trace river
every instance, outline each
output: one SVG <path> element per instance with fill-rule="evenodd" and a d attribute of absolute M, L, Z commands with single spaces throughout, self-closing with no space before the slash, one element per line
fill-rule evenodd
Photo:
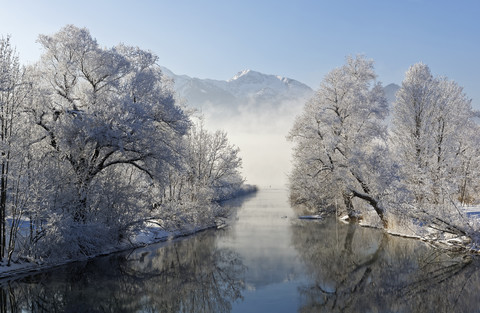
<path fill-rule="evenodd" d="M 0 312 L 408 312 L 480 312 L 480 269 L 477 259 L 438 251 L 419 241 L 389 236 L 378 230 L 339 223 L 334 219 L 320 220 L 297 220 L 295 211 L 288 205 L 288 192 L 280 189 L 262 189 L 255 195 L 229 202 L 235 209 L 230 226 L 220 230 L 205 231 L 196 235 L 153 245 L 143 248 L 72 264 L 38 274 L 4 282 L 0 287 Z"/>

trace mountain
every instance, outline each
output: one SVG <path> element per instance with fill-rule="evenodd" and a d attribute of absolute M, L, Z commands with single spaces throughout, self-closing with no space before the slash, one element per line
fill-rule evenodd
<path fill-rule="evenodd" d="M 284 99 L 297 99 L 313 93 L 312 89 L 306 85 L 295 80 L 289 78 L 278 76 L 265 74 L 250 70 L 245 70 L 238 73 L 231 79 L 227 81 L 226 87 L 231 93 L 240 98 L 243 97 L 252 98 L 256 100 L 267 100 L 280 96 Z"/>
<path fill-rule="evenodd" d="M 392 123 L 393 105 L 396 99 L 396 94 L 400 87 L 399 85 L 392 83 L 384 87 L 384 92 L 385 96 L 387 99 L 388 106 L 390 110 L 389 114 L 386 118 L 385 120 L 385 124 L 389 127 L 393 126 L 392 125 Z"/>
<path fill-rule="evenodd" d="M 164 74 L 173 79 L 175 91 L 192 107 L 202 110 L 208 111 L 213 109 L 219 114 L 236 114 L 241 107 L 268 107 L 273 108 L 287 102 L 304 102 L 313 95 L 313 90 L 308 86 L 296 80 L 280 76 L 265 74 L 251 70 L 244 70 L 239 72 L 230 79 L 225 81 L 221 80 L 205 79 L 194 78 L 186 75 L 177 75 L 167 68 L 161 67 Z M 395 100 L 395 95 L 401 86 L 392 83 L 384 87 L 384 91 L 390 108 Z"/>
<path fill-rule="evenodd" d="M 185 75 L 177 75 L 165 67 L 161 67 L 164 74 L 173 79 L 175 83 L 174 88 L 179 95 L 186 100 L 189 106 L 205 111 L 215 110 L 218 115 L 235 114 L 243 107 L 258 107 L 258 108 L 275 106 L 287 101 L 304 102 L 313 94 L 313 90 L 308 86 L 296 80 L 284 77 L 274 75 L 270 75 L 250 70 L 246 70 L 239 72 L 230 79 L 226 81 L 218 80 L 193 78 Z"/>
<path fill-rule="evenodd" d="M 395 101 L 396 96 L 396 92 L 400 89 L 400 86 L 396 84 L 392 83 L 384 87 L 384 92 L 388 102 L 390 109 Z"/>

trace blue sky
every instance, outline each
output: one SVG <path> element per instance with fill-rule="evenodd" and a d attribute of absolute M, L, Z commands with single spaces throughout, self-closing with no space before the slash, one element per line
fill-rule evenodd
<path fill-rule="evenodd" d="M 447 76 L 459 83 L 473 100 L 476 108 L 480 109 L 480 1 L 399 0 L 327 1 L 264 1 L 258 0 L 222 1 L 161 1 L 106 1 L 94 0 L 80 1 L 50 0 L 46 1 L 0 0 L 0 35 L 11 35 L 23 62 L 35 62 L 42 51 L 36 41 L 38 34 L 52 34 L 68 23 L 88 28 L 101 45 L 109 47 L 121 42 L 151 50 L 159 56 L 159 63 L 177 73 L 203 78 L 228 79 L 243 69 L 251 69 L 270 74 L 286 76 L 303 82 L 316 89 L 326 73 L 335 67 L 342 65 L 346 55 L 363 54 L 375 60 L 378 77 L 385 85 L 392 82 L 400 83 L 406 70 L 414 63 L 421 61 L 429 65 L 434 74 Z"/>

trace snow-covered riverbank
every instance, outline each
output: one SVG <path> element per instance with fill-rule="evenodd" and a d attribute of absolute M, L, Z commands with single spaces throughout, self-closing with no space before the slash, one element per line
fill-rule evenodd
<path fill-rule="evenodd" d="M 94 258 L 124 251 L 131 250 L 153 244 L 176 239 L 182 237 L 190 236 L 206 230 L 220 227 L 223 225 L 209 225 L 201 227 L 185 227 L 181 230 L 173 231 L 167 231 L 163 229 L 158 225 L 153 223 L 148 223 L 145 227 L 134 236 L 128 240 L 123 241 L 116 245 L 107 246 L 101 253 L 72 259 L 65 258 L 61 259 L 39 261 L 33 261 L 25 260 L 13 262 L 8 267 L 6 261 L 0 263 L 0 284 L 12 279 L 15 279 L 41 272 L 51 270 L 57 267 L 76 262 L 88 260 Z"/>
<path fill-rule="evenodd" d="M 230 200 L 239 200 L 242 202 L 243 197 L 256 193 L 258 190 L 257 186 L 251 185 L 245 185 L 228 199 L 223 199 L 221 204 L 213 202 L 209 207 L 215 209 L 209 210 L 210 218 L 202 218 L 200 216 L 189 214 L 185 211 L 183 215 L 173 215 L 169 218 L 158 219 L 152 218 L 146 219 L 142 222 L 142 226 L 137 228 L 132 235 L 114 244 L 108 244 L 102 247 L 101 251 L 82 256 L 77 254 L 73 257 L 68 257 L 67 254 L 49 259 L 44 258 L 28 259 L 15 254 L 9 266 L 7 259 L 0 263 L 0 284 L 7 280 L 48 270 L 74 262 L 83 261 L 102 256 L 124 251 L 131 250 L 149 245 L 176 239 L 182 237 L 190 236 L 209 229 L 215 229 L 224 227 L 228 218 L 230 209 L 235 207 L 239 204 L 226 204 Z M 28 233 L 30 224 L 28 220 L 24 220 L 19 225 L 19 233 L 24 235 Z M 203 217 L 208 214 L 205 212 Z"/>
<path fill-rule="evenodd" d="M 462 234 L 443 231 L 433 225 L 412 224 L 411 227 L 405 228 L 399 227 L 401 228 L 394 227 L 390 229 L 385 229 L 378 223 L 373 223 L 368 219 L 366 220 L 362 219 L 357 222 L 361 227 L 366 227 L 382 229 L 389 235 L 418 240 L 425 242 L 435 247 L 449 251 L 471 254 L 480 254 L 480 248 L 475 239 L 476 235 L 467 232 Z M 480 223 L 480 206 L 462 206 L 458 206 L 468 219 L 470 226 Z M 339 218 L 339 221 L 346 223 L 350 222 L 347 215 L 346 215 Z"/>

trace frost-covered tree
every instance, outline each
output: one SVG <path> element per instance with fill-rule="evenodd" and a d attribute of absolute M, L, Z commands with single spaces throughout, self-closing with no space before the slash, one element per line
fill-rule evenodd
<path fill-rule="evenodd" d="M 239 155 L 239 149 L 228 141 L 226 132 L 222 131 L 209 132 L 205 127 L 202 118 L 197 122 L 193 124 L 184 141 L 182 165 L 180 168 L 170 168 L 159 201 L 155 206 L 161 209 L 159 213 L 161 219 L 174 221 L 180 219 L 200 222 L 204 225 L 214 225 L 216 217 L 223 217 L 228 213 L 217 202 L 232 198 L 243 192 L 243 186 L 244 180 L 240 173 L 242 161 Z M 170 210 L 162 210 L 167 206 Z"/>
<path fill-rule="evenodd" d="M 26 150 L 28 150 L 28 138 L 25 131 L 26 127 L 23 113 L 26 100 L 30 92 L 30 86 L 26 78 L 25 69 L 20 66 L 18 55 L 10 42 L 10 37 L 0 38 L 0 261 L 4 258 L 7 251 L 9 264 L 15 247 L 15 240 L 28 193 L 23 183 L 29 160 Z M 7 215 L 9 220 L 7 224 Z"/>
<path fill-rule="evenodd" d="M 39 41 L 44 49 L 40 62 L 30 69 L 34 94 L 28 107 L 29 118 L 33 125 L 34 135 L 32 139 L 31 152 L 36 162 L 42 162 L 47 171 L 40 169 L 35 189 L 38 195 L 43 191 L 44 200 L 39 199 L 36 214 L 38 223 L 31 228 L 36 242 L 57 242 L 54 246 L 72 249 L 72 253 L 90 253 L 102 245 L 102 240 L 111 240 L 122 237 L 133 220 L 141 220 L 151 206 L 150 191 L 161 185 L 169 167 L 178 167 L 182 156 L 182 140 L 190 126 L 190 119 L 177 104 L 170 80 L 165 78 L 156 62 L 158 58 L 151 53 L 137 48 L 120 45 L 113 48 L 102 48 L 87 30 L 68 25 L 52 36 L 40 35 Z M 77 248 L 68 242 L 79 243 Z"/>
<path fill-rule="evenodd" d="M 461 188 L 461 169 L 467 167 L 465 158 L 472 146 L 473 135 L 471 131 L 475 126 L 471 106 L 471 102 L 458 84 L 445 78 L 434 78 L 427 65 L 419 63 L 414 65 L 407 71 L 401 87 L 397 94 L 397 100 L 394 106 L 392 138 L 396 158 L 401 168 L 402 176 L 407 187 L 413 196 L 417 204 L 443 204 L 457 194 Z"/>
<path fill-rule="evenodd" d="M 477 154 L 478 139 L 477 126 L 473 120 L 474 115 L 471 108 L 471 102 L 458 84 L 443 77 L 434 77 L 427 65 L 419 63 L 410 67 L 397 94 L 397 100 L 394 106 L 393 124 L 391 140 L 395 158 L 399 168 L 401 182 L 408 196 L 400 207 L 406 208 L 403 213 L 410 218 L 438 231 L 440 238 L 446 233 L 450 233 L 468 241 L 475 237 L 475 229 L 458 205 L 458 200 L 465 202 L 467 187 L 478 185 L 478 180 L 472 175 L 478 161 Z"/>
<path fill-rule="evenodd" d="M 91 184 L 97 177 L 101 177 L 105 172 L 120 168 L 134 168 L 148 179 L 152 180 L 158 175 L 163 174 L 150 166 L 163 162 L 175 162 L 175 141 L 187 132 L 189 124 L 188 118 L 176 104 L 173 92 L 169 89 L 161 72 L 156 63 L 156 57 L 148 52 L 122 45 L 111 49 L 106 49 L 99 46 L 86 29 L 80 29 L 71 25 L 64 28 L 52 36 L 40 35 L 39 40 L 45 50 L 38 68 L 40 72 L 38 88 L 43 89 L 43 99 L 37 99 L 32 111 L 38 124 L 44 131 L 44 140 L 58 156 L 66 162 L 77 194 L 72 214 L 76 221 L 86 221 L 93 208 L 88 205 Z"/>
<path fill-rule="evenodd" d="M 226 132 L 218 130 L 212 133 L 205 129 L 203 122 L 201 120 L 198 124 L 194 125 L 189 133 L 188 138 L 187 161 L 188 166 L 187 175 L 187 183 L 191 189 L 192 197 L 197 197 L 203 187 L 210 189 L 213 200 L 219 200 L 228 198 L 237 192 L 243 183 L 243 179 L 239 171 L 242 165 L 242 161 L 239 155 L 239 148 L 229 143 Z"/>
<path fill-rule="evenodd" d="M 239 155 L 239 148 L 231 144 L 228 139 L 226 132 L 218 130 L 213 133 L 206 129 L 202 117 L 198 122 L 193 124 L 183 142 L 183 152 L 182 167 L 175 169 L 170 169 L 163 193 L 163 201 L 181 200 L 198 201 L 205 203 L 227 199 L 233 197 L 242 187 L 244 180 L 241 175 L 240 171 L 242 164 L 242 160 Z"/>
<path fill-rule="evenodd" d="M 467 132 L 462 139 L 461 148 L 462 153 L 459 155 L 460 161 L 456 164 L 460 165 L 457 169 L 457 182 L 459 185 L 459 191 L 458 200 L 463 204 L 468 204 L 479 203 L 478 194 L 480 194 L 480 175 L 480 129 L 480 125 L 473 123 L 471 128 L 466 130 Z"/>
<path fill-rule="evenodd" d="M 323 206 L 334 205 L 333 200 L 338 199 L 338 204 L 342 203 L 350 217 L 356 216 L 355 199 L 359 199 L 373 207 L 385 227 L 387 226 L 386 212 L 378 197 L 383 193 L 389 176 L 385 175 L 380 164 L 386 161 L 380 157 L 386 153 L 386 129 L 382 121 L 388 112 L 388 108 L 381 84 L 375 81 L 376 77 L 372 61 L 360 56 L 355 58 L 348 57 L 345 65 L 332 71 L 326 75 L 314 97 L 308 101 L 301 115 L 297 118 L 288 138 L 295 143 L 294 152 L 294 167 L 290 180 L 293 200 L 297 202 L 311 203 L 318 205 L 323 202 Z"/>

